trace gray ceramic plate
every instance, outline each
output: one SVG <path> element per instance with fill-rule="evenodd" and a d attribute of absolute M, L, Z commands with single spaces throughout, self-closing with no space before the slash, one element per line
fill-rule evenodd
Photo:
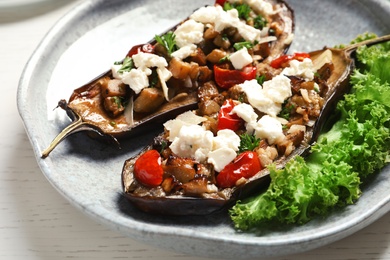
<path fill-rule="evenodd" d="M 39 164 L 44 174 L 52 185 L 75 206 L 94 219 L 133 238 L 161 247 L 200 256 L 232 258 L 270 256 L 300 252 L 322 246 L 347 236 L 375 221 L 390 209 L 390 196 L 388 190 L 390 183 L 390 166 L 386 168 L 364 187 L 364 194 L 358 202 L 323 219 L 315 220 L 303 226 L 268 232 L 262 235 L 239 233 L 233 229 L 227 215 L 223 213 L 204 217 L 161 217 L 145 214 L 135 209 L 122 198 L 120 171 L 124 161 L 147 144 L 155 133 L 145 133 L 143 137 L 127 140 L 120 151 L 88 138 L 82 134 L 72 136 L 64 142 L 45 160 L 40 159 L 41 152 L 69 121 L 61 109 L 53 111 L 60 99 L 69 97 L 72 90 L 109 68 L 114 61 L 122 59 L 132 45 L 146 42 L 156 34 L 162 32 L 186 17 L 193 10 L 205 4 L 213 4 L 210 0 L 189 1 L 185 0 L 144 0 L 122 1 L 89 0 L 82 3 L 60 20 L 45 37 L 29 61 L 21 78 L 18 93 L 18 106 Z M 290 51 L 306 51 L 348 42 L 358 34 L 369 31 L 382 35 L 390 33 L 390 1 L 384 0 L 326 0 L 289 0 L 289 4 L 296 10 L 296 37 Z"/>

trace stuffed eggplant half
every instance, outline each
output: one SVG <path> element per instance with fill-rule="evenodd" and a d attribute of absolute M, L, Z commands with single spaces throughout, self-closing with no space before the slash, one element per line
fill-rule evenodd
<path fill-rule="evenodd" d="M 214 6 L 204 6 L 194 11 L 187 19 L 164 34 L 158 35 L 149 43 L 134 46 L 122 61 L 114 63 L 109 71 L 81 87 L 73 91 L 69 101 L 61 100 L 58 105 L 64 109 L 73 121 L 71 125 L 62 131 L 42 154 L 42 158 L 48 156 L 58 143 L 71 134 L 81 131 L 92 131 L 101 136 L 109 136 L 115 139 L 136 134 L 148 127 L 161 123 L 189 109 L 196 109 L 198 105 L 197 89 L 210 81 L 218 88 L 227 88 L 258 76 L 257 67 L 283 55 L 287 50 L 293 38 L 293 11 L 281 0 L 264 0 L 222 1 L 218 0 Z M 207 105 L 207 110 L 219 111 L 221 103 L 210 101 Z"/>
<path fill-rule="evenodd" d="M 309 152 L 310 146 L 317 138 L 321 129 L 332 115 L 336 104 L 349 89 L 349 76 L 355 65 L 351 55 L 356 48 L 362 45 L 370 45 L 389 40 L 390 36 L 385 36 L 339 49 L 326 48 L 309 53 L 300 53 L 282 56 L 272 61 L 267 69 L 258 68 L 257 72 L 263 79 L 246 80 L 219 93 L 214 82 L 207 82 L 198 87 L 199 109 L 192 111 L 188 111 L 169 121 L 164 124 L 165 129 L 163 133 L 155 138 L 152 144 L 144 149 L 141 153 L 125 162 L 122 173 L 122 184 L 125 196 L 137 207 L 146 212 L 175 215 L 198 215 L 207 214 L 228 207 L 238 199 L 243 198 L 266 187 L 269 181 L 269 172 L 266 165 L 273 164 L 277 167 L 282 167 L 296 155 L 304 156 Z M 206 108 L 209 101 L 217 102 L 221 108 L 217 111 L 209 112 Z"/>

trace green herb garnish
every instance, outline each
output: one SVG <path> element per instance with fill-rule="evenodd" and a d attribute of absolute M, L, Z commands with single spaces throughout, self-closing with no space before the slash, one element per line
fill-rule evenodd
<path fill-rule="evenodd" d="M 245 42 L 238 42 L 233 45 L 233 46 L 237 51 L 245 47 L 248 49 L 250 49 L 254 47 L 254 44 L 248 41 L 243 41 Z"/>
<path fill-rule="evenodd" d="M 116 62 L 113 64 L 118 65 L 122 65 L 118 72 L 119 73 L 121 74 L 125 72 L 129 72 L 130 70 L 134 68 L 134 64 L 133 59 L 127 56 L 126 56 L 123 62 Z"/>
<path fill-rule="evenodd" d="M 260 75 L 256 76 L 256 79 L 259 85 L 263 85 L 263 84 L 266 79 L 265 75 Z"/>
<path fill-rule="evenodd" d="M 115 96 L 110 98 L 112 99 L 112 100 L 117 106 L 119 108 L 123 107 L 122 100 L 124 99 L 121 97 Z"/>
<path fill-rule="evenodd" d="M 242 4 L 225 2 L 223 8 L 226 11 L 233 9 L 233 8 L 237 10 L 238 12 L 239 17 L 242 19 L 247 20 L 249 19 L 249 15 L 251 11 L 251 10 L 250 6 L 246 4 Z"/>
<path fill-rule="evenodd" d="M 252 151 L 259 146 L 260 140 L 260 138 L 256 138 L 254 135 L 250 135 L 245 133 L 245 134 L 240 135 L 240 139 L 239 153 L 241 153 L 247 151 Z"/>
<path fill-rule="evenodd" d="M 295 105 L 292 104 L 288 105 L 285 104 L 282 108 L 282 110 L 279 114 L 278 116 L 287 120 L 289 120 L 291 113 L 295 108 Z"/>
<path fill-rule="evenodd" d="M 268 22 L 267 21 L 263 16 L 259 15 L 255 18 L 254 19 L 254 28 L 262 30 L 260 29 L 262 29 L 266 26 Z"/>
<path fill-rule="evenodd" d="M 229 55 L 226 56 L 220 59 L 218 63 L 223 63 L 229 61 L 230 59 Z"/>
<path fill-rule="evenodd" d="M 169 55 L 170 55 L 179 48 L 177 47 L 175 39 L 176 37 L 176 36 L 171 30 L 164 35 L 160 35 L 162 36 L 157 35 L 155 36 L 155 40 L 166 49 Z"/>
<path fill-rule="evenodd" d="M 158 71 L 154 69 L 153 68 L 152 73 L 149 77 L 149 86 L 152 87 L 156 87 L 157 83 L 158 85 L 159 80 L 157 72 Z"/>

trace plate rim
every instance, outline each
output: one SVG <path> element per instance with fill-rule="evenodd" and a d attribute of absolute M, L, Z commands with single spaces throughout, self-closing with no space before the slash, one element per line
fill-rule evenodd
<path fill-rule="evenodd" d="M 68 195 L 55 183 L 49 178 L 47 172 L 51 171 L 48 165 L 51 161 L 50 157 L 43 160 L 40 157 L 40 144 L 35 138 L 36 133 L 33 131 L 31 126 L 33 117 L 27 110 L 27 97 L 30 87 L 29 83 L 33 77 L 34 71 L 46 49 L 51 43 L 53 39 L 61 33 L 65 31 L 67 25 L 76 17 L 88 12 L 93 8 L 103 3 L 103 0 L 94 1 L 88 0 L 78 4 L 56 22 L 54 25 L 43 38 L 29 59 L 24 68 L 19 81 L 17 92 L 17 108 L 20 115 L 33 148 L 36 159 L 41 170 L 45 177 L 58 192 L 74 206 L 94 219 L 126 235 L 131 234 L 138 239 L 150 244 L 154 244 L 149 240 L 145 240 L 144 235 L 164 236 L 172 234 L 175 230 L 166 229 L 160 230 L 158 234 L 153 234 L 149 227 L 153 228 L 156 224 L 145 223 L 139 226 L 133 227 L 116 222 L 111 218 L 97 214 L 97 212 L 88 207 L 81 205 Z M 367 226 L 385 214 L 390 211 L 390 195 L 374 207 L 368 210 L 361 217 L 359 226 L 352 220 L 341 227 L 339 226 L 333 230 L 325 230 L 305 239 L 296 239 L 291 237 L 290 240 L 278 241 L 261 241 L 264 243 L 259 246 L 259 241 L 255 239 L 246 241 L 242 241 L 241 239 L 228 237 L 217 242 L 231 243 L 236 246 L 256 246 L 277 247 L 281 245 L 285 245 L 286 241 L 292 245 L 312 243 L 314 239 L 316 242 L 314 246 L 307 245 L 307 251 L 340 239 L 345 237 Z M 215 237 L 200 235 L 189 231 L 188 234 L 180 234 L 178 237 L 190 239 L 196 239 L 207 240 L 208 242 L 215 243 Z M 331 241 L 323 241 L 337 234 L 337 239 Z M 371 0 L 377 3 L 387 3 L 386 0 Z M 129 223 L 140 223 L 131 219 L 129 219 Z M 291 253 L 303 252 L 297 249 Z M 192 234 L 192 238 L 187 236 Z M 180 247 L 176 249 L 180 252 Z M 154 245 L 159 246 L 159 244 Z"/>

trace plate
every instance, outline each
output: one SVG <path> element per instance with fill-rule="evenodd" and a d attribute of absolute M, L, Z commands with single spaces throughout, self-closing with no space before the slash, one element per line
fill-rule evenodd
<path fill-rule="evenodd" d="M 322 246 L 347 236 L 370 224 L 390 210 L 390 196 L 388 189 L 390 182 L 390 166 L 386 167 L 363 188 L 364 193 L 356 204 L 335 212 L 324 218 L 314 220 L 305 225 L 259 234 L 241 233 L 234 230 L 226 212 L 200 217 L 162 217 L 143 213 L 134 208 L 122 197 L 121 180 L 121 171 L 124 161 L 150 142 L 156 131 L 123 142 L 122 151 L 79 134 L 71 136 L 56 148 L 47 159 L 41 159 L 40 155 L 53 139 L 70 121 L 61 109 L 53 110 L 60 99 L 67 99 L 74 89 L 108 69 L 113 62 L 122 59 L 132 45 L 146 42 L 185 18 L 195 9 L 206 4 L 214 4 L 209 0 L 190 1 L 186 0 L 144 0 L 122 1 L 91 0 L 82 2 L 59 21 L 44 38 L 27 64 L 20 80 L 17 99 L 19 111 L 24 123 L 40 168 L 50 183 L 73 205 L 97 221 L 133 238 L 155 246 L 193 255 L 209 257 L 240 258 L 265 257 L 298 253 Z M 289 51 L 309 51 L 348 42 L 358 34 L 368 31 L 382 35 L 390 33 L 390 2 L 386 0 L 327 0 L 313 0 L 309 2 L 301 0 L 289 0 L 288 2 L 295 11 L 296 19 L 296 38 Z"/>

